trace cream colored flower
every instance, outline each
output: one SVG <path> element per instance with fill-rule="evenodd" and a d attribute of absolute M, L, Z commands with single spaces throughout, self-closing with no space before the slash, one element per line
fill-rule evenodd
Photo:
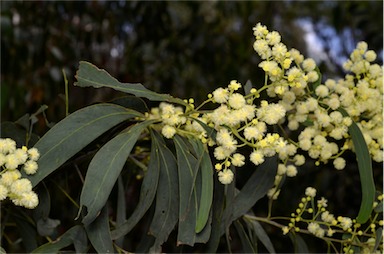
<path fill-rule="evenodd" d="M 316 189 L 312 187 L 307 187 L 305 191 L 305 195 L 313 198 L 314 197 L 316 196 Z"/>
<path fill-rule="evenodd" d="M 219 181 L 223 184 L 230 184 L 233 180 L 234 176 L 233 172 L 229 169 L 225 169 L 223 170 L 218 173 Z"/>
<path fill-rule="evenodd" d="M 162 128 L 162 132 L 163 136 L 169 139 L 173 137 L 176 133 L 176 129 L 174 127 L 167 125 L 166 125 Z"/>

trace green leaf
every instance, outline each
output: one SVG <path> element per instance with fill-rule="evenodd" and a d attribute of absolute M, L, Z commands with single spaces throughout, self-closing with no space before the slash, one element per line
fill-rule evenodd
<path fill-rule="evenodd" d="M 26 251 L 29 252 L 36 248 L 38 246 L 37 239 L 37 235 L 35 227 L 28 220 L 24 218 L 24 215 L 21 216 L 13 216 L 14 220 L 14 221 L 19 232 L 24 246 Z"/>
<path fill-rule="evenodd" d="M 300 235 L 291 232 L 290 231 L 289 236 L 294 246 L 294 249 L 295 253 L 310 253 L 307 245 Z"/>
<path fill-rule="evenodd" d="M 36 174 L 27 177 L 31 180 L 33 186 L 35 186 L 43 179 L 54 171 L 74 155 L 106 131 L 116 125 L 128 119 L 141 115 L 140 113 L 112 104 L 97 104 L 79 110 L 71 114 L 58 123 L 51 129 L 37 142 L 35 146 L 39 151 L 41 155 L 38 161 L 39 169 Z"/>
<path fill-rule="evenodd" d="M 85 227 L 88 237 L 92 245 L 98 253 L 114 253 L 114 250 L 112 241 L 109 228 L 109 223 L 108 208 L 106 205 L 102 210 L 100 214 L 92 223 Z"/>
<path fill-rule="evenodd" d="M 245 221 L 252 226 L 253 230 L 256 234 L 258 239 L 261 241 L 268 251 L 270 253 L 276 253 L 276 252 L 270 239 L 268 235 L 263 228 L 259 222 L 255 220 L 250 220 L 245 218 Z"/>
<path fill-rule="evenodd" d="M 381 227 L 376 230 L 376 238 L 375 238 L 376 240 L 375 245 L 372 252 L 375 253 L 381 243 L 381 246 L 383 246 L 383 228 Z"/>
<path fill-rule="evenodd" d="M 258 200 L 265 196 L 269 189 L 273 186 L 276 173 L 277 169 L 277 157 L 272 157 L 266 159 L 264 163 L 255 169 L 255 171 L 250 178 L 243 187 L 230 206 L 234 208 L 231 217 L 232 222 L 243 215 L 255 205 Z"/>
<path fill-rule="evenodd" d="M 221 234 L 220 228 L 221 230 L 222 215 L 224 208 L 224 203 L 225 198 L 224 193 L 224 185 L 219 182 L 217 177 L 214 177 L 214 189 L 212 209 L 212 226 L 211 235 L 209 240 L 207 244 L 207 253 L 216 253 L 218 247 L 220 242 Z"/>
<path fill-rule="evenodd" d="M 138 97 L 130 95 L 122 97 L 111 100 L 110 103 L 116 104 L 126 108 L 132 109 L 142 113 L 149 112 L 149 110 L 144 100 Z"/>
<path fill-rule="evenodd" d="M 194 144 L 196 154 L 202 154 L 200 165 L 201 174 L 198 175 L 201 177 L 201 188 L 198 212 L 197 214 L 197 218 L 195 230 L 196 233 L 200 233 L 204 228 L 207 224 L 212 204 L 213 196 L 213 169 L 211 160 L 208 152 L 204 150 L 204 146 L 200 141 L 196 141 Z"/>
<path fill-rule="evenodd" d="M 135 95 L 136 96 L 146 98 L 153 101 L 164 101 L 171 102 L 183 105 L 188 105 L 183 100 L 173 97 L 167 94 L 159 94 L 147 89 L 142 85 L 138 83 L 121 83 L 107 72 L 105 70 L 97 68 L 96 66 L 88 62 L 81 61 L 76 76 L 77 82 L 73 85 L 83 87 L 87 87 L 91 86 L 97 88 L 104 87 L 108 87 L 116 90 Z"/>
<path fill-rule="evenodd" d="M 373 205 L 375 197 L 375 186 L 373 176 L 372 164 L 371 159 L 368 148 L 363 135 L 356 123 L 352 122 L 351 126 L 349 126 L 349 132 L 351 136 L 356 155 L 358 166 L 361 184 L 362 190 L 362 199 L 359 211 L 356 220 L 358 223 L 363 224 L 369 219 L 373 209 Z M 339 110 L 344 116 L 348 116 L 347 112 L 343 109 L 339 108 Z"/>
<path fill-rule="evenodd" d="M 179 136 L 175 136 L 174 139 L 176 149 L 179 181 L 179 191 L 180 195 L 179 206 L 178 244 L 186 244 L 193 246 L 196 240 L 196 236 L 195 232 L 197 211 L 197 200 L 195 187 L 194 189 L 198 168 L 198 162 L 196 158 L 192 153 L 193 149 L 189 143 Z"/>
<path fill-rule="evenodd" d="M 90 163 L 85 179 L 84 185 L 80 197 L 80 207 L 87 207 L 87 213 L 82 221 L 86 226 L 95 219 L 102 208 L 105 204 L 116 181 L 130 153 L 141 133 L 149 124 L 153 123 L 153 121 L 146 121 L 135 125 L 122 132 L 107 143 L 98 151 Z"/>
<path fill-rule="evenodd" d="M 118 187 L 116 215 L 116 227 L 120 227 L 126 220 L 126 207 L 125 192 L 123 180 L 121 174 L 118 179 Z M 115 243 L 120 246 L 122 246 L 123 245 L 124 237 L 120 237 L 122 238 L 116 239 Z"/>
<path fill-rule="evenodd" d="M 245 231 L 243 225 L 238 221 L 240 220 L 236 220 L 234 223 L 234 225 L 237 231 L 243 248 L 243 252 L 246 253 L 257 253 L 257 242 L 255 242 L 251 241 L 249 237 Z"/>
<path fill-rule="evenodd" d="M 82 226 L 78 225 L 76 225 L 67 231 L 53 242 L 45 243 L 47 244 L 42 245 L 33 251 L 32 253 L 58 253 L 59 251 L 60 250 L 73 244 L 80 239 L 86 239 L 85 232 Z M 76 249 L 79 253 L 81 252 L 85 252 L 84 249 Z"/>
<path fill-rule="evenodd" d="M 117 228 L 111 232 L 112 239 L 117 239 L 127 234 L 137 224 L 147 211 L 150 207 L 153 202 L 156 192 L 158 184 L 160 163 L 160 159 L 156 151 L 157 144 L 152 140 L 152 144 L 149 164 L 148 167 L 147 172 L 143 180 L 141 187 L 139 202 L 134 211 L 127 221 Z"/>
<path fill-rule="evenodd" d="M 245 95 L 249 95 L 251 92 L 251 90 L 253 87 L 251 80 L 247 80 L 246 84 L 244 86 L 244 91 Z"/>
<path fill-rule="evenodd" d="M 382 201 L 379 203 L 378 204 L 374 209 L 375 212 L 378 213 L 382 213 L 383 211 L 383 201 Z"/>
<path fill-rule="evenodd" d="M 155 236 L 155 242 L 149 252 L 161 252 L 161 246 L 167 239 L 177 223 L 178 217 L 178 202 L 179 198 L 178 191 L 179 193 L 178 186 L 177 164 L 175 158 L 171 151 L 167 148 L 163 139 L 156 131 L 151 131 L 152 139 L 155 145 L 155 156 L 159 161 L 161 166 L 156 169 L 160 172 L 159 182 L 157 188 L 155 212 L 153 218 L 149 231 L 151 235 Z"/>

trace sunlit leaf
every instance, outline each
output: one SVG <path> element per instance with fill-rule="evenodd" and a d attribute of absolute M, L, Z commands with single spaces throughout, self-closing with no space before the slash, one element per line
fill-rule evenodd
<path fill-rule="evenodd" d="M 179 191 L 177 181 L 178 183 L 178 176 L 176 160 L 173 154 L 166 146 L 162 136 L 156 132 L 152 130 L 152 139 L 155 145 L 154 149 L 156 154 L 156 158 L 160 161 L 160 166 L 156 170 L 160 171 L 159 181 L 157 189 L 155 213 L 154 212 L 153 220 L 150 226 L 150 234 L 156 237 L 154 244 L 150 250 L 150 252 L 161 252 L 161 245 L 165 242 L 177 223 L 178 217 L 178 209 Z"/>
<path fill-rule="evenodd" d="M 83 87 L 87 87 L 91 86 L 97 88 L 104 87 L 108 87 L 116 90 L 135 95 L 136 96 L 146 98 L 153 101 L 164 101 L 177 103 L 183 105 L 187 104 L 182 100 L 171 96 L 167 94 L 159 94 L 150 90 L 149 90 L 142 85 L 138 83 L 122 83 L 110 75 L 109 73 L 102 69 L 97 68 L 96 66 L 88 62 L 81 61 L 76 76 L 77 82 L 73 85 Z"/>
<path fill-rule="evenodd" d="M 153 121 L 146 121 L 135 125 L 122 132 L 107 143 L 96 153 L 89 166 L 80 198 L 80 207 L 87 207 L 87 213 L 82 221 L 86 226 L 93 221 L 104 206 L 117 179 L 132 149 L 141 133 Z"/>
<path fill-rule="evenodd" d="M 101 211 L 100 215 L 91 223 L 87 226 L 85 228 L 89 239 L 92 245 L 98 253 L 114 253 L 114 250 L 112 241 L 109 228 L 109 222 L 108 209 L 106 205 Z"/>
<path fill-rule="evenodd" d="M 38 161 L 39 169 L 36 174 L 28 177 L 34 186 L 59 167 L 70 158 L 102 134 L 114 126 L 128 119 L 142 115 L 135 111 L 127 109 L 117 105 L 109 104 L 96 104 L 79 110 L 71 114 L 58 123 L 52 128 L 37 142 L 35 146 L 39 151 L 41 155 Z"/>

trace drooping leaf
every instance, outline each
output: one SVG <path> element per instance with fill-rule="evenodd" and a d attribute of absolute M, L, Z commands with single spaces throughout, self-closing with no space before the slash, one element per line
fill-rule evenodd
<path fill-rule="evenodd" d="M 233 204 L 235 199 L 235 195 L 239 192 L 236 188 L 236 168 L 232 166 L 231 169 L 235 176 L 233 181 L 229 184 L 225 185 L 225 206 L 222 217 L 221 225 L 221 231 L 220 229 L 221 234 L 225 234 L 228 235 L 229 233 L 229 228 L 233 221 L 232 217 L 234 208 Z M 218 183 L 221 184 L 223 183 Z"/>
<path fill-rule="evenodd" d="M 128 220 L 111 232 L 112 239 L 117 239 L 127 234 L 140 220 L 151 206 L 155 197 L 157 189 L 159 176 L 160 160 L 156 151 L 157 144 L 152 140 L 150 159 L 147 170 L 147 172 L 143 180 L 140 192 L 139 202 L 136 207 L 134 211 Z"/>
<path fill-rule="evenodd" d="M 356 219 L 357 222 L 363 224 L 369 220 L 373 207 L 375 196 L 375 186 L 373 176 L 372 164 L 371 159 L 368 148 L 363 135 L 356 123 L 352 122 L 352 123 L 349 127 L 349 132 L 352 138 L 353 145 L 355 150 L 361 184 L 362 192 L 362 200 L 360 206 L 359 212 Z M 345 116 L 349 115 L 344 109 L 339 108 L 339 111 Z"/>
<path fill-rule="evenodd" d="M 294 249 L 295 253 L 310 253 L 307 245 L 300 235 L 295 233 L 290 232 L 289 235 L 290 238 L 294 246 Z"/>
<path fill-rule="evenodd" d="M 160 171 L 159 182 L 157 188 L 155 213 L 149 230 L 151 235 L 155 236 L 155 241 L 149 252 L 161 252 L 161 246 L 167 239 L 177 223 L 178 217 L 178 206 L 179 194 L 177 165 L 175 157 L 167 147 L 162 137 L 156 132 L 152 130 L 152 139 L 155 145 L 155 149 L 156 157 L 160 162 L 160 166 L 156 170 Z"/>
<path fill-rule="evenodd" d="M 253 242 L 245 231 L 243 226 L 238 219 L 234 223 L 234 225 L 236 229 L 238 234 L 243 248 L 243 252 L 246 253 L 257 253 L 257 242 Z"/>
<path fill-rule="evenodd" d="M 45 244 L 40 246 L 32 251 L 32 253 L 57 253 L 62 249 L 69 246 L 79 239 L 86 239 L 86 235 L 85 231 L 83 227 L 79 225 L 76 225 L 67 231 L 62 235 L 54 241 Z M 80 248 L 79 252 L 84 252 L 84 248 L 82 251 Z"/>
<path fill-rule="evenodd" d="M 384 244 L 382 243 L 383 239 L 383 228 L 381 227 L 377 229 L 375 235 L 376 233 L 376 238 L 375 245 L 373 249 L 373 253 L 375 253 L 378 248 L 380 244 Z"/>
<path fill-rule="evenodd" d="M 116 227 L 120 227 L 126 220 L 126 206 L 125 193 L 123 180 L 121 174 L 118 179 L 118 190 L 117 199 L 116 218 Z M 123 245 L 124 237 L 120 237 L 122 238 L 116 239 L 115 243 L 120 246 L 122 246 Z"/>
<path fill-rule="evenodd" d="M 116 125 L 128 119 L 142 115 L 135 111 L 127 109 L 117 105 L 109 104 L 96 104 L 79 110 L 71 114 L 58 123 L 52 128 L 37 142 L 35 146 L 39 151 L 41 155 L 38 161 L 39 169 L 36 174 L 27 177 L 31 180 L 33 186 L 35 186 L 48 175 L 54 171 L 70 158 L 106 131 Z"/>
<path fill-rule="evenodd" d="M 235 197 L 232 205 L 233 211 L 231 215 L 231 222 L 243 215 L 255 205 L 258 200 L 265 196 L 269 189 L 273 186 L 276 173 L 277 169 L 277 157 L 271 157 L 266 159 L 264 163 L 256 168 L 254 173 L 252 175 L 248 180 L 241 190 Z"/>
<path fill-rule="evenodd" d="M 159 94 L 150 90 L 146 89 L 142 84 L 136 83 L 122 83 L 110 75 L 109 73 L 102 69 L 97 68 L 96 66 L 88 62 L 81 61 L 76 76 L 77 82 L 73 85 L 83 87 L 87 87 L 91 86 L 97 88 L 104 87 L 108 87 L 116 90 L 135 95 L 136 96 L 146 98 L 153 101 L 164 101 L 176 103 L 183 105 L 187 104 L 182 100 L 171 96 L 167 94 Z"/>
<path fill-rule="evenodd" d="M 135 125 L 122 132 L 107 143 L 98 151 L 90 163 L 85 179 L 84 185 L 80 197 L 80 207 L 87 207 L 87 213 L 82 221 L 86 226 L 93 221 L 105 204 L 114 185 L 125 163 L 140 134 L 153 121 L 146 121 Z"/>
<path fill-rule="evenodd" d="M 222 215 L 224 208 L 224 203 L 225 198 L 224 191 L 224 186 L 225 185 L 221 184 L 218 180 L 216 176 L 214 179 L 214 192 L 212 208 L 212 229 L 210 238 L 207 244 L 207 253 L 216 253 L 217 249 L 219 245 L 221 236 L 222 234 L 220 230 L 221 229 Z"/>
<path fill-rule="evenodd" d="M 13 220 L 15 221 L 16 225 L 21 237 L 23 245 L 24 246 L 26 251 L 29 252 L 36 248 L 38 246 L 37 239 L 37 233 L 33 225 L 27 220 L 23 218 L 25 216 L 13 216 Z"/>
<path fill-rule="evenodd" d="M 246 222 L 251 225 L 251 226 L 257 237 L 262 243 L 265 246 L 269 253 L 276 253 L 276 252 L 270 239 L 268 235 L 263 228 L 259 222 L 255 220 L 251 220 L 245 219 Z"/>
<path fill-rule="evenodd" d="M 175 136 L 174 139 L 176 149 L 179 181 L 179 191 L 180 195 L 179 202 L 179 214 L 178 237 L 178 244 L 186 244 L 193 246 L 196 240 L 196 236 L 195 232 L 197 211 L 197 202 L 196 191 L 194 187 L 196 179 L 198 167 L 198 162 L 196 157 L 192 153 L 192 146 L 179 136 Z"/>
<path fill-rule="evenodd" d="M 108 208 L 106 205 L 101 211 L 100 215 L 91 223 L 87 226 L 85 228 L 89 239 L 92 245 L 98 253 L 114 253 L 114 250 L 112 241 L 110 233 L 109 224 Z"/>
<path fill-rule="evenodd" d="M 201 177 L 200 181 L 201 189 L 199 196 L 199 206 L 198 210 L 197 217 L 195 232 L 199 233 L 203 230 L 207 223 L 211 208 L 212 204 L 213 194 L 213 169 L 211 160 L 208 152 L 204 150 L 203 144 L 199 141 L 192 142 L 193 143 L 196 154 L 201 154 L 200 170 L 201 174 L 197 175 Z"/>

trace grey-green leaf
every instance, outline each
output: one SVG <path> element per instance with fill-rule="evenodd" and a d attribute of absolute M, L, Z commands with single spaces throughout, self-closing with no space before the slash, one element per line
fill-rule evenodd
<path fill-rule="evenodd" d="M 255 205 L 258 200 L 265 196 L 268 191 L 273 185 L 277 169 L 277 157 L 272 157 L 266 159 L 264 163 L 255 169 L 255 171 L 236 197 L 235 198 L 232 205 L 233 209 L 231 220 L 235 220 L 244 214 Z"/>
<path fill-rule="evenodd" d="M 114 250 L 112 241 L 110 233 L 109 224 L 108 209 L 106 205 L 102 210 L 100 214 L 92 223 L 85 227 L 88 237 L 92 245 L 98 253 L 114 253 Z"/>
<path fill-rule="evenodd" d="M 310 253 L 307 245 L 300 235 L 295 233 L 290 232 L 289 235 L 290 238 L 294 246 L 294 249 L 295 253 Z"/>
<path fill-rule="evenodd" d="M 80 198 L 80 207 L 86 206 L 88 212 L 82 221 L 86 226 L 93 221 L 104 206 L 115 183 L 132 149 L 141 133 L 153 121 L 145 121 L 129 128 L 128 130 L 124 131 L 115 137 L 106 144 L 96 153 L 89 166 Z"/>
<path fill-rule="evenodd" d="M 82 239 L 86 238 L 85 234 L 86 234 L 84 229 L 81 225 L 76 225 L 67 231 L 57 239 L 55 241 L 51 242 L 45 244 L 40 246 L 31 253 L 57 253 L 62 249 L 69 246 L 74 243 L 77 239 Z"/>
<path fill-rule="evenodd" d="M 175 136 L 174 139 L 176 149 L 179 180 L 179 191 L 180 195 L 179 204 L 179 215 L 178 238 L 178 244 L 187 244 L 193 246 L 196 240 L 196 236 L 195 232 L 197 211 L 197 199 L 194 187 L 197 175 L 198 166 L 198 162 L 196 158 L 191 152 L 193 149 L 189 143 L 179 136 Z"/>
<path fill-rule="evenodd" d="M 139 202 L 134 211 L 128 220 L 111 232 L 112 239 L 117 239 L 123 236 L 129 232 L 139 221 L 144 215 L 147 211 L 153 202 L 156 192 L 158 184 L 160 163 L 160 159 L 156 151 L 157 144 L 152 139 L 152 144 L 149 165 L 141 187 Z"/>
<path fill-rule="evenodd" d="M 27 177 L 31 180 L 33 186 L 35 186 L 43 179 L 54 171 L 74 155 L 102 134 L 114 126 L 128 119 L 142 115 L 135 111 L 127 109 L 117 105 L 109 104 L 96 104 L 79 110 L 71 114 L 58 123 L 52 128 L 37 142 L 35 146 L 39 151 L 41 155 L 38 161 L 39 168 L 36 174 Z"/>
<path fill-rule="evenodd" d="M 178 217 L 178 202 L 179 198 L 178 191 L 178 180 L 176 159 L 170 150 L 166 146 L 162 137 L 156 132 L 152 130 L 152 140 L 155 145 L 155 149 L 156 157 L 160 163 L 160 167 L 156 169 L 160 171 L 159 181 L 157 189 L 155 212 L 150 227 L 150 234 L 156 237 L 155 242 L 149 252 L 161 252 L 161 246 L 167 239 L 177 223 Z"/>
<path fill-rule="evenodd" d="M 135 95 L 136 96 L 146 98 L 153 101 L 164 101 L 176 103 L 183 105 L 187 104 L 182 100 L 171 96 L 167 94 L 159 94 L 150 90 L 146 89 L 142 84 L 136 83 L 122 83 L 110 75 L 109 73 L 102 69 L 97 68 L 96 66 L 88 62 L 81 61 L 76 76 L 77 81 L 74 85 L 82 87 L 87 87 L 91 86 L 97 88 L 104 87 L 108 87 L 116 90 Z"/>
<path fill-rule="evenodd" d="M 203 145 L 200 141 L 196 141 L 194 144 L 196 154 L 201 154 L 201 159 L 200 166 L 201 174 L 199 175 L 201 178 L 201 190 L 199 202 L 195 232 L 199 233 L 203 230 L 207 223 L 211 208 L 212 204 L 213 196 L 213 169 L 211 160 L 208 152 L 204 149 Z"/>
<path fill-rule="evenodd" d="M 234 223 L 234 225 L 237 231 L 243 248 L 243 252 L 246 253 L 257 253 L 257 242 L 255 242 L 251 241 L 251 240 L 245 231 L 243 226 L 238 219 Z"/>
<path fill-rule="evenodd" d="M 253 228 L 253 230 L 256 234 L 258 239 L 261 241 L 268 251 L 270 253 L 276 253 L 276 252 L 270 239 L 268 235 L 265 231 L 264 229 L 258 221 L 254 220 L 247 220 L 247 222 L 251 224 Z"/>

